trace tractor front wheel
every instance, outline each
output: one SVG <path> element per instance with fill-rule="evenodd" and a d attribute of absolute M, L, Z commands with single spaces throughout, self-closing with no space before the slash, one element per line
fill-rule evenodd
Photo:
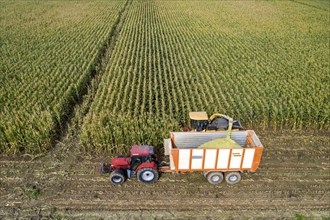
<path fill-rule="evenodd" d="M 125 179 L 125 177 L 121 172 L 117 171 L 112 171 L 110 175 L 110 182 L 117 185 L 124 183 Z"/>
<path fill-rule="evenodd" d="M 151 184 L 157 181 L 159 177 L 158 171 L 154 169 L 150 168 L 141 168 L 137 173 L 137 177 L 139 181 L 144 183 Z"/>

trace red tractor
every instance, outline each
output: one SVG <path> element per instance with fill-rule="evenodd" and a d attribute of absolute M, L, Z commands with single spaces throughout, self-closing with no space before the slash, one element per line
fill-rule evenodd
<path fill-rule="evenodd" d="M 111 164 L 106 164 L 102 162 L 99 169 L 100 173 L 110 173 L 110 181 L 114 184 L 122 184 L 127 178 L 131 178 L 136 177 L 141 182 L 150 184 L 156 182 L 159 178 L 157 158 L 156 154 L 154 152 L 154 147 L 146 145 L 140 146 L 135 145 L 131 148 L 129 157 L 125 157 L 121 155 L 119 155 L 112 160 Z"/>

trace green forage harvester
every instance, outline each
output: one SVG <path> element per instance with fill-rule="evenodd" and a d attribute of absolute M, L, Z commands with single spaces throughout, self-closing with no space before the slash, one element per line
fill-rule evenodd
<path fill-rule="evenodd" d="M 209 141 L 197 147 L 200 148 L 233 148 L 231 149 L 238 148 L 243 148 L 233 140 L 230 137 L 232 129 L 233 121 L 233 119 L 227 116 L 225 117 L 229 120 L 229 124 L 227 134 L 225 138 L 221 138 Z"/>

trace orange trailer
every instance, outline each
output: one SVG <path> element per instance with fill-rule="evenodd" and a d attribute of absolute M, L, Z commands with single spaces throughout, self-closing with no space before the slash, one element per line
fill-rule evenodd
<path fill-rule="evenodd" d="M 194 172 L 201 171 L 211 184 L 217 184 L 221 182 L 225 179 L 229 184 L 233 184 L 238 183 L 241 179 L 241 173 L 248 171 L 255 172 L 259 166 L 263 150 L 263 146 L 255 132 L 252 130 L 247 130 L 245 131 L 232 131 L 229 137 L 242 147 L 233 149 L 229 148 L 221 148 L 221 146 L 217 146 L 217 148 L 202 148 L 203 144 L 219 138 L 225 138 L 227 134 L 227 131 L 206 132 L 171 132 L 171 138 L 164 140 L 165 155 L 169 155 L 169 166 L 160 168 L 162 172 Z"/>

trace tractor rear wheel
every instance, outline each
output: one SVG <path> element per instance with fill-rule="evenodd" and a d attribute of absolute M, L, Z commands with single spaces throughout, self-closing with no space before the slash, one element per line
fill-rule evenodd
<path fill-rule="evenodd" d="M 206 177 L 209 183 L 214 184 L 218 184 L 222 182 L 224 178 L 223 175 L 223 173 L 221 172 L 210 172 L 208 173 L 207 173 Z"/>
<path fill-rule="evenodd" d="M 227 183 L 233 185 L 231 184 L 235 184 L 239 182 L 240 182 L 241 178 L 241 174 L 238 172 L 229 172 L 225 173 L 225 179 Z"/>
<path fill-rule="evenodd" d="M 117 185 L 124 183 L 125 179 L 126 179 L 124 175 L 121 172 L 117 171 L 112 171 L 110 175 L 110 182 Z"/>
<path fill-rule="evenodd" d="M 141 168 L 137 173 L 137 177 L 139 181 L 144 183 L 151 184 L 157 181 L 159 177 L 158 171 L 154 169 L 150 168 Z"/>

